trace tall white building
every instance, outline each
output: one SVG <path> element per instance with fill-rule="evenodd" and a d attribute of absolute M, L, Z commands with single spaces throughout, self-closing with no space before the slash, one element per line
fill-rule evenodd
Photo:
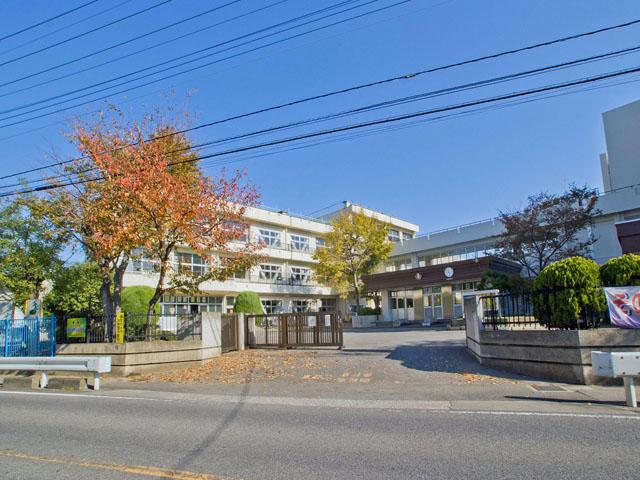
<path fill-rule="evenodd" d="M 330 229 L 330 219 L 343 210 L 358 211 L 388 223 L 393 241 L 407 240 L 416 234 L 418 227 L 410 223 L 346 202 L 343 208 L 319 218 L 312 218 L 264 208 L 247 208 L 244 220 L 248 227 L 248 239 L 265 245 L 259 252 L 263 259 L 248 271 L 239 273 L 224 281 L 208 281 L 201 284 L 198 295 L 173 294 L 164 296 L 161 303 L 162 314 L 181 314 L 205 311 L 231 311 L 237 294 L 242 291 L 253 291 L 259 294 L 265 313 L 333 310 L 342 309 L 337 300 L 337 294 L 330 288 L 317 282 L 314 277 L 314 252 L 325 245 L 325 236 Z M 157 280 L 153 264 L 145 259 L 131 261 L 124 278 L 124 286 L 143 285 L 155 287 Z M 189 268 L 196 272 L 208 268 L 200 256 L 186 248 L 180 248 L 174 255 L 173 262 L 181 268 Z"/>

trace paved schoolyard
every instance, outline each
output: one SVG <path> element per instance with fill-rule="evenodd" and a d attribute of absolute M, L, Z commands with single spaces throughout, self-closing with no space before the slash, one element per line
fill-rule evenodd
<path fill-rule="evenodd" d="M 571 385 L 563 385 L 560 392 L 540 392 L 535 385 L 546 385 L 550 382 L 492 369 L 481 365 L 466 351 L 464 331 L 417 329 L 373 329 L 344 331 L 345 349 L 289 350 L 251 350 L 226 354 L 200 367 L 132 377 L 127 380 L 108 379 L 105 384 L 106 388 L 222 394 L 241 394 L 327 398 L 357 398 L 361 399 L 474 401 L 551 400 L 557 402 L 578 402 L 586 404 L 614 401 L 620 403 L 623 399 L 622 389 Z"/>

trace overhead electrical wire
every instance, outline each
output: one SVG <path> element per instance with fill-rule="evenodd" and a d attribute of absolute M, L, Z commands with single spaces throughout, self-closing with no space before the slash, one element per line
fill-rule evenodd
<path fill-rule="evenodd" d="M 358 130 L 364 128 L 404 121 L 441 113 L 449 112 L 476 106 L 486 105 L 541 93 L 556 91 L 576 86 L 589 84 L 640 72 L 640 66 L 634 67 L 571 81 L 554 84 L 465 102 L 429 109 L 423 110 L 346 125 L 267 141 L 256 144 L 242 146 L 201 156 L 194 159 L 188 159 L 169 163 L 170 167 L 187 163 L 195 163 L 206 159 L 220 157 L 294 142 L 311 138 L 323 137 L 337 133 Z M 91 177 L 86 179 L 69 181 L 64 183 L 56 183 L 34 188 L 18 190 L 0 193 L 0 197 L 5 197 L 38 192 L 101 180 L 101 177 Z"/>
<path fill-rule="evenodd" d="M 7 35 L 0 37 L 0 41 L 2 41 L 13 37 L 33 29 L 48 23 L 62 17 L 86 7 L 97 2 L 99 0 L 91 0 L 72 9 L 66 11 L 44 20 Z"/>
<path fill-rule="evenodd" d="M 115 92 L 96 98 L 25 119 L 0 126 L 3 128 L 75 108 L 119 94 L 134 90 L 225 61 L 234 58 L 306 35 L 388 9 L 412 1 L 410 0 L 400 0 L 399 2 L 325 25 L 246 50 L 217 60 L 200 65 Z M 270 37 L 326 19 L 375 2 L 380 0 L 370 0 L 365 3 L 358 5 L 314 19 L 235 45 L 153 72 L 90 92 L 6 117 L 0 118 L 0 122 L 44 110 L 121 86 L 183 66 Z M 108 80 L 51 97 L 8 109 L 3 112 L 8 113 L 89 89 L 143 72 L 174 61 L 183 57 L 182 56 L 158 64 L 121 75 Z M 240 39 L 255 35 L 258 32 L 268 30 L 284 24 L 293 22 L 326 10 L 322 9 L 266 28 L 225 41 L 198 51 L 199 52 L 231 43 Z"/>
<path fill-rule="evenodd" d="M 515 49 L 512 49 L 458 62 L 408 74 L 406 76 L 415 75 L 422 75 L 426 73 L 431 73 L 452 68 L 475 63 L 521 52 L 568 41 L 631 26 L 640 23 L 640 18 L 626 22 L 585 32 L 538 43 Z M 125 89 L 120 91 L 95 99 L 77 104 L 66 108 L 56 110 L 42 115 L 38 115 L 2 126 L 0 128 L 11 126 L 33 120 L 81 106 L 85 105 L 89 103 L 107 98 L 112 95 L 124 93 L 132 89 Z M 182 72 L 165 77 L 134 87 L 139 88 L 182 74 L 228 59 L 228 57 L 220 60 Z M 157 74 L 161 72 L 156 72 L 146 76 Z M 20 115 L 29 113 L 23 111 Z M 44 109 L 51 107 L 52 105 L 48 107 L 41 107 Z M 217 52 L 213 54 L 218 54 L 222 52 Z M 388 81 L 393 81 L 396 79 L 391 79 Z M 23 106 L 15 108 L 25 108 Z M 114 85 L 108 88 L 116 87 Z M 263 46 L 257 48 L 265 48 Z M 66 100 L 71 102 L 71 99 Z"/>
<path fill-rule="evenodd" d="M 444 5 L 455 0 L 444 0 L 444 1 L 411 11 L 407 11 L 398 15 L 380 19 L 367 23 L 363 24 L 347 30 L 342 30 L 336 33 L 303 42 L 289 48 L 282 49 L 275 51 L 268 56 L 261 56 L 216 72 L 214 73 L 221 73 L 231 69 L 234 69 L 249 62 L 254 62 L 278 54 L 282 54 L 312 43 L 316 43 L 332 39 L 338 36 L 348 35 L 353 32 L 379 24 L 384 22 L 393 21 L 409 15 L 414 15 L 424 11 Z M 6 136 L 0 137 L 0 142 L 6 140 L 25 135 L 51 127 L 65 122 L 65 120 L 59 120 L 53 122 Z M 165 92 L 165 88 L 152 91 L 118 101 L 117 105 L 122 105 L 134 102 L 156 93 L 160 94 Z M 76 118 L 82 117 L 88 115 L 99 113 L 101 109 L 80 113 L 75 115 Z M 183 79 L 173 84 L 174 86 L 188 81 L 188 79 Z M 285 2 L 289 0 L 279 0 Z"/>
<path fill-rule="evenodd" d="M 159 7 L 171 2 L 172 0 L 163 0 L 160 2 L 130 14 L 107 23 L 75 35 L 46 46 L 7 60 L 0 62 L 0 66 L 11 64 L 37 54 L 81 38 L 124 21 L 145 13 Z"/>
<path fill-rule="evenodd" d="M 121 7 L 122 6 L 133 1 L 134 0 L 125 0 L 95 13 L 77 20 L 76 21 L 54 30 L 47 30 L 47 32 L 22 43 L 0 52 L 0 56 L 1 56 L 29 45 L 37 42 L 43 39 L 56 34 L 76 25 L 84 23 L 103 14 Z"/>
<path fill-rule="evenodd" d="M 265 152 L 247 155 L 241 154 L 226 160 L 218 161 L 200 162 L 199 166 L 204 168 L 225 166 L 230 164 L 248 160 L 311 147 L 324 144 L 350 140 L 387 132 L 411 128 L 427 123 L 433 123 L 471 116 L 490 111 L 504 109 L 519 105 L 552 98 L 630 83 L 635 82 L 640 82 L 640 78 L 623 82 L 610 82 L 606 84 L 579 88 L 575 87 L 556 93 L 534 95 L 530 98 L 513 100 L 495 105 L 484 106 L 473 109 L 441 115 L 436 117 L 423 118 L 409 122 L 373 128 L 365 131 L 353 132 L 338 135 L 320 140 L 314 140 L 290 147 L 275 147 Z"/>
<path fill-rule="evenodd" d="M 167 135 L 175 135 L 210 127 L 217 124 L 239 119 L 307 102 L 384 84 L 401 80 L 412 79 L 425 74 L 479 61 L 483 59 L 495 58 L 507 52 L 492 54 L 447 65 L 435 67 L 407 74 L 396 76 L 381 80 L 358 85 L 296 100 L 233 116 L 223 119 L 206 123 L 193 127 L 175 132 Z M 0 179 L 4 179 L 19 176 L 70 163 L 78 159 L 71 159 L 66 161 L 58 162 L 45 166 L 38 167 L 0 177 Z M 638 47 L 631 47 L 631 48 L 590 57 L 583 59 L 564 63 L 567 64 L 581 62 L 625 51 L 630 51 Z M 536 45 L 548 45 L 556 42 L 557 40 L 540 43 Z M 579 34 L 563 38 L 579 38 L 583 34 Z M 529 50 L 531 46 L 518 49 L 519 50 Z M 558 65 L 544 68 L 551 68 L 559 66 Z M 162 136 L 156 139 L 164 138 Z"/>
<path fill-rule="evenodd" d="M 69 65 L 128 44 L 182 24 L 201 17 L 240 2 L 242 0 L 233 0 L 226 3 L 164 26 L 147 32 L 81 56 L 27 75 L 13 80 L 0 83 L 0 87 L 7 86 Z M 65 78 L 97 68 L 97 66 L 93 66 L 69 74 L 16 90 L 0 95 L 2 97 L 28 90 L 57 81 L 61 79 Z M 102 66 L 133 55 L 129 54 L 116 59 L 112 59 L 99 65 Z M 151 48 L 149 48 L 140 50 L 137 53 Z M 288 0 L 281 0 L 278 4 Z M 169 43 L 166 40 L 162 44 Z M 264 8 L 258 9 L 263 10 Z"/>

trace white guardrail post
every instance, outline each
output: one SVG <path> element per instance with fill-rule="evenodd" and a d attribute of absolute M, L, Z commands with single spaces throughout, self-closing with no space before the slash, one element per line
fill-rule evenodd
<path fill-rule="evenodd" d="M 48 373 L 51 371 L 70 371 L 89 372 L 93 373 L 93 384 L 94 390 L 99 390 L 100 386 L 100 373 L 107 373 L 111 371 L 111 357 L 107 356 L 89 356 L 85 357 L 67 356 L 62 356 L 58 357 L 0 357 L 0 370 L 11 370 L 42 371 L 42 377 L 40 383 L 40 388 L 47 388 L 49 377 Z"/>

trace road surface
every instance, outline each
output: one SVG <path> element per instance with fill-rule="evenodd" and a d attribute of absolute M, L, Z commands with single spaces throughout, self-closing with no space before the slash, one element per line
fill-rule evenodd
<path fill-rule="evenodd" d="M 104 391 L 74 393 L 0 390 L 0 479 L 138 479 L 161 478 L 199 480 L 228 479 L 449 479 L 453 478 L 496 479 L 531 478 L 630 479 L 639 477 L 636 450 L 640 440 L 640 413 L 620 406 L 621 389 L 568 388 L 564 392 L 542 393 L 534 390 L 532 381 L 499 376 L 499 372 L 473 371 L 505 382 L 484 381 L 468 384 L 456 368 L 472 369 L 457 337 L 442 333 L 356 334 L 346 352 L 315 356 L 311 369 L 321 369 L 325 360 L 328 373 L 319 381 L 299 382 L 305 375 L 223 385 L 161 382 L 105 382 Z M 346 368 L 355 375 L 359 369 L 372 369 L 371 382 L 339 382 Z M 399 385 L 389 381 L 389 372 L 398 368 Z M 613 403 L 595 398 L 615 392 Z"/>

